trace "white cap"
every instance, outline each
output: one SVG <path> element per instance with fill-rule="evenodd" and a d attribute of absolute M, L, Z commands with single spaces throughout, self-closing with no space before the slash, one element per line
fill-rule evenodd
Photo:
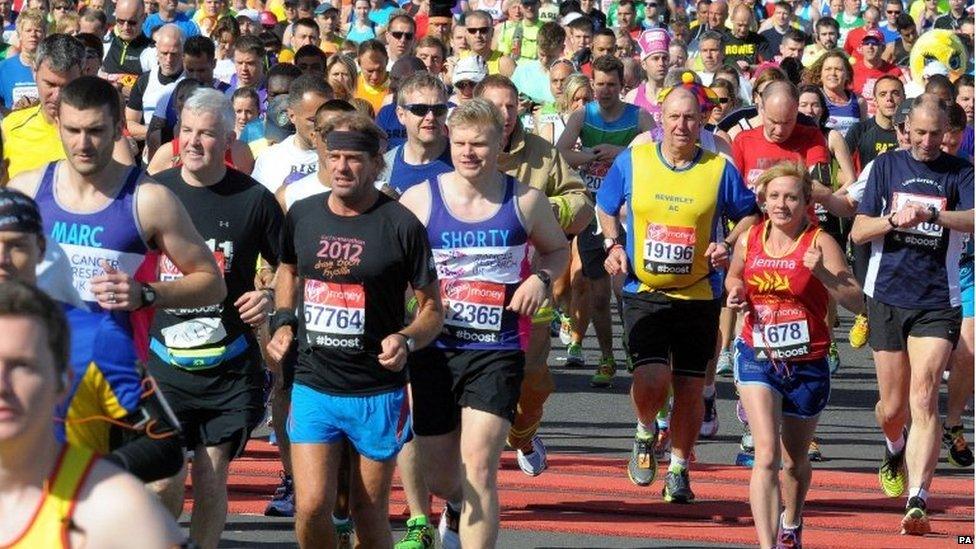
<path fill-rule="evenodd" d="M 562 17 L 560 24 L 562 26 L 567 26 L 574 21 L 584 16 L 578 12 L 571 12 Z"/>
<path fill-rule="evenodd" d="M 244 16 L 256 23 L 258 23 L 260 18 L 260 14 L 257 10 L 253 9 L 245 9 L 238 12 L 237 13 L 238 16 Z"/>
<path fill-rule="evenodd" d="M 461 59 L 455 66 L 452 78 L 452 82 L 471 81 L 475 83 L 479 83 L 487 76 L 488 72 L 484 59 L 478 55 L 472 55 Z"/>

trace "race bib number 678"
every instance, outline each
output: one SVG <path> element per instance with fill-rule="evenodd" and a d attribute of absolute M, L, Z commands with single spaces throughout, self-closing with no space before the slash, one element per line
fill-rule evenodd
<path fill-rule="evenodd" d="M 361 284 L 347 284 L 314 280 L 305 280 L 303 310 L 308 343 L 313 346 L 346 349 L 362 349 L 365 323 L 365 291 Z"/>

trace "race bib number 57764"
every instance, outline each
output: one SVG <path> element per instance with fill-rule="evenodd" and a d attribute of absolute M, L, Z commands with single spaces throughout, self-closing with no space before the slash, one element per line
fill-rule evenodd
<path fill-rule="evenodd" d="M 365 323 L 365 291 L 361 284 L 347 284 L 314 280 L 305 280 L 303 309 L 307 339 L 309 344 L 316 347 L 356 350 L 362 349 Z"/>

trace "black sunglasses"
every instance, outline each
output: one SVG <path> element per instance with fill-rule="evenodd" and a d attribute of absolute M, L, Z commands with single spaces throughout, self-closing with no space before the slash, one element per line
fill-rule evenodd
<path fill-rule="evenodd" d="M 729 97 L 717 97 L 717 99 L 718 103 L 722 104 L 726 104 L 729 103 L 730 99 Z"/>
<path fill-rule="evenodd" d="M 902 11 L 900 10 L 887 10 L 886 13 L 889 14 L 898 15 L 902 13 Z"/>
<path fill-rule="evenodd" d="M 459 89 L 472 88 L 476 86 L 476 82 L 468 80 L 458 82 L 454 83 L 454 86 Z"/>
<path fill-rule="evenodd" d="M 491 27 L 467 27 L 466 31 L 470 34 L 481 34 L 488 35 L 491 31 Z"/>
<path fill-rule="evenodd" d="M 400 40 L 404 39 L 408 40 L 412 39 L 415 35 L 411 32 L 393 31 L 388 34 L 391 34 L 395 39 Z"/>
<path fill-rule="evenodd" d="M 448 110 L 448 106 L 445 104 L 407 104 L 402 107 L 412 114 L 419 117 L 425 117 L 427 114 L 432 112 L 435 118 L 439 118 L 445 116 Z"/>
<path fill-rule="evenodd" d="M 125 19 L 117 18 L 115 24 L 120 25 L 139 26 L 140 22 L 136 19 Z"/>

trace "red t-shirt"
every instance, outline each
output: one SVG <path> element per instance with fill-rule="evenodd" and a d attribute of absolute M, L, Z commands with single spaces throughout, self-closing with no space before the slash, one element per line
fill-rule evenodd
<path fill-rule="evenodd" d="M 856 62 L 853 66 L 854 74 L 852 85 L 854 92 L 865 99 L 868 107 L 868 115 L 872 117 L 875 113 L 876 105 L 873 97 L 875 84 L 880 77 L 887 75 L 902 78 L 902 70 L 894 64 L 882 60 L 877 68 L 871 68 L 865 65 L 863 59 Z"/>
<path fill-rule="evenodd" d="M 830 158 L 826 141 L 819 128 L 797 124 L 794 128 L 792 135 L 784 143 L 770 143 L 764 136 L 762 126 L 738 133 L 732 143 L 733 159 L 747 185 L 752 188 L 755 181 L 765 170 L 779 162 L 785 160 L 802 162 L 808 168 L 819 163 L 830 163 Z"/>
<path fill-rule="evenodd" d="M 854 57 L 858 60 L 862 57 L 859 50 L 861 42 L 867 31 L 863 26 L 850 30 L 843 45 L 843 49 L 850 55 Z"/>

